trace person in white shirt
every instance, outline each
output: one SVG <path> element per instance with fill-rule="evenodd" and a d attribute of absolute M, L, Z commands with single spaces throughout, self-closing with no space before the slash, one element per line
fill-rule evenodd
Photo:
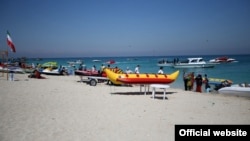
<path fill-rule="evenodd" d="M 137 65 L 135 69 L 135 73 L 139 74 L 139 67 L 141 66 Z"/>
<path fill-rule="evenodd" d="M 126 72 L 127 74 L 132 73 L 134 73 L 128 68 L 130 67 L 127 67 Z"/>
<path fill-rule="evenodd" d="M 164 67 L 160 67 L 159 72 L 158 70 L 158 74 L 163 74 L 164 73 L 163 68 Z"/>
<path fill-rule="evenodd" d="M 93 64 L 92 71 L 96 71 L 96 66 L 94 65 Z"/>

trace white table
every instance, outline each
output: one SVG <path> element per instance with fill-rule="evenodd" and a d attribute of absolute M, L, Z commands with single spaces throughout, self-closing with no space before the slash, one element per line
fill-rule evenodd
<path fill-rule="evenodd" d="M 151 84 L 150 87 L 152 87 L 153 91 L 152 89 L 152 96 L 154 100 L 156 88 L 162 89 L 165 91 L 163 92 L 164 96 L 163 98 L 165 101 L 166 93 L 166 89 L 170 87 L 169 85 L 159 84 Z"/>
<path fill-rule="evenodd" d="M 142 92 L 142 87 L 144 87 L 144 94 L 145 96 L 147 92 L 149 92 L 149 85 L 147 84 L 141 84 L 140 87 L 140 92 Z M 148 87 L 148 90 L 145 89 L 147 89 Z"/>

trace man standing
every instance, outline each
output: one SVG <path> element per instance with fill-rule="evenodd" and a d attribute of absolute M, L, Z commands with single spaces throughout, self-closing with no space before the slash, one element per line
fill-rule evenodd
<path fill-rule="evenodd" d="M 135 73 L 138 74 L 139 74 L 139 67 L 141 66 L 137 65 L 135 69 Z"/>
<path fill-rule="evenodd" d="M 183 78 L 185 91 L 187 91 L 187 86 L 188 78 L 188 74 L 184 69 L 183 74 Z"/>

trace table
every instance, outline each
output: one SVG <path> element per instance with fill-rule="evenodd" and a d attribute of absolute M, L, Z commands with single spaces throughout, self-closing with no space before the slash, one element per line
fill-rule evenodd
<path fill-rule="evenodd" d="M 166 89 L 170 87 L 169 85 L 159 84 L 152 84 L 149 86 L 153 88 L 152 92 L 152 96 L 154 100 L 156 88 L 162 89 L 165 91 L 163 92 L 164 96 L 163 98 L 165 101 L 166 93 Z"/>
<path fill-rule="evenodd" d="M 142 87 L 144 87 L 144 94 L 145 96 L 147 92 L 149 92 L 149 85 L 147 84 L 141 84 L 140 87 L 140 92 L 142 92 Z M 148 90 L 145 89 L 147 89 L 148 87 Z"/>

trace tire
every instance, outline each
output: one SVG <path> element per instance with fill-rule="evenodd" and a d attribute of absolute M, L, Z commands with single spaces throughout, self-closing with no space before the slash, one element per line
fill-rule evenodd
<path fill-rule="evenodd" d="M 97 85 L 97 81 L 95 79 L 91 79 L 89 83 L 90 83 L 91 86 L 96 86 Z"/>

